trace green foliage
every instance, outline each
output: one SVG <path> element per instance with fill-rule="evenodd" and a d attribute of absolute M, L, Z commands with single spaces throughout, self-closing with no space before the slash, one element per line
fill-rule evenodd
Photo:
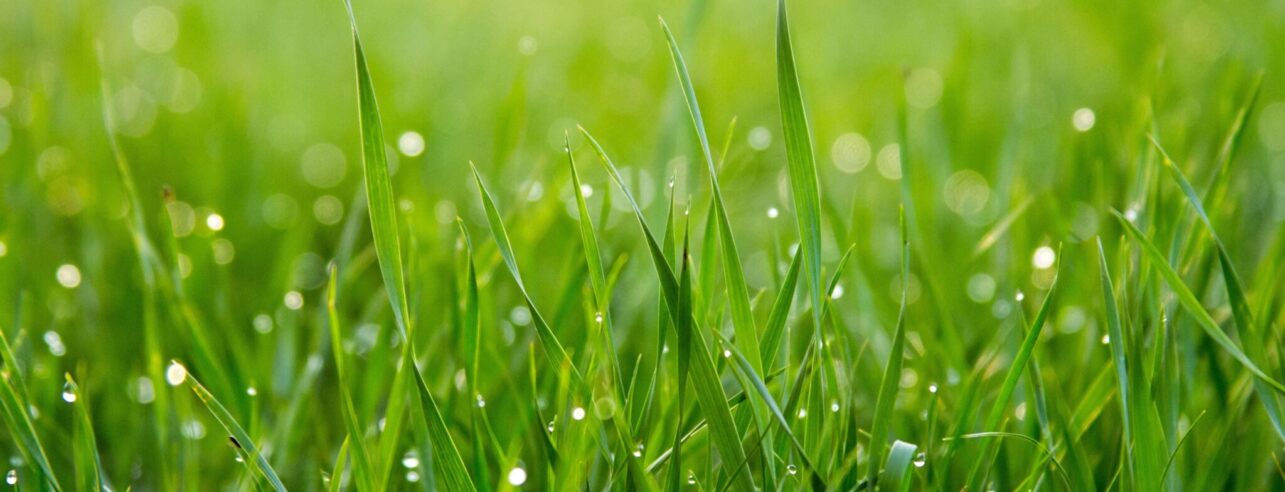
<path fill-rule="evenodd" d="M 1285 490 L 1282 325 L 1285 309 L 1285 88 L 1279 82 L 1285 11 L 1277 4 L 974 2 L 541 2 L 333 3 L 174 0 L 146 2 L 10 2 L 0 17 L 0 442 L 6 482 L 22 490 L 482 490 Z"/>

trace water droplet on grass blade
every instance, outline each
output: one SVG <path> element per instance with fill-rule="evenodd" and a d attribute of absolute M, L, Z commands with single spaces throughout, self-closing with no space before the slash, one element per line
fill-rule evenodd
<path fill-rule="evenodd" d="M 172 386 L 177 386 L 183 383 L 187 377 L 187 369 L 176 361 L 174 361 L 167 367 L 165 375 L 166 381 Z"/>
<path fill-rule="evenodd" d="M 926 454 L 921 452 L 917 454 L 913 461 L 913 465 L 918 468 L 923 468 L 926 464 Z"/>
<path fill-rule="evenodd" d="M 69 381 L 64 384 L 62 394 L 62 398 L 65 402 L 70 403 L 74 403 L 77 399 L 77 395 L 75 386 Z"/>
<path fill-rule="evenodd" d="M 522 467 L 515 467 L 510 470 L 507 476 L 508 482 L 512 485 L 516 486 L 521 485 L 527 480 L 527 472 Z"/>

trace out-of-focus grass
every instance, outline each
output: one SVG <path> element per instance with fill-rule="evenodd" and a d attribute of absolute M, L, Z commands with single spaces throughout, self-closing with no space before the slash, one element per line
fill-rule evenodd
<path fill-rule="evenodd" d="M 362 2 L 352 6 L 363 36 L 357 66 L 346 11 L 340 2 L 0 2 L 0 311 L 4 478 L 23 488 L 195 489 L 275 487 L 372 490 L 429 488 L 530 489 L 818 488 L 1269 489 L 1285 487 L 1280 410 L 1285 198 L 1284 3 L 978 1 L 954 4 L 915 2 Z"/>

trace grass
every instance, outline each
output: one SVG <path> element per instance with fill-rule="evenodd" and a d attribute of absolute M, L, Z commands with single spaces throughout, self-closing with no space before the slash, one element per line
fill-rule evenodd
<path fill-rule="evenodd" d="M 1271 490 L 1285 488 L 1282 341 L 1285 259 L 1285 95 L 1277 82 L 1285 63 L 1269 49 L 1285 37 L 1279 8 L 1196 4 L 1108 6 L 986 1 L 967 5 L 725 2 L 567 4 L 261 3 L 234 1 L 215 4 L 20 4 L 0 24 L 0 435 L 6 483 L 23 490 L 1216 490 Z"/>

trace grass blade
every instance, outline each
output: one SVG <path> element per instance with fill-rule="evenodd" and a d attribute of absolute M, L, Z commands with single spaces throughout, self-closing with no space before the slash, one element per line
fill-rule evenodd
<path fill-rule="evenodd" d="M 882 457 L 884 443 L 887 439 L 893 409 L 900 384 L 905 338 L 906 299 L 908 282 L 903 279 L 909 279 L 909 243 L 903 209 L 900 215 L 900 223 L 902 255 L 901 267 L 902 289 L 898 318 L 893 338 L 893 344 L 890 351 L 877 398 L 870 440 L 870 456 L 867 461 L 867 480 L 874 483 L 877 478 Z"/>
<path fill-rule="evenodd" d="M 713 198 L 712 202 L 715 213 L 724 274 L 726 279 L 726 288 L 731 307 L 734 328 L 736 335 L 735 342 L 751 361 L 757 372 L 761 373 L 763 368 L 757 330 L 751 313 L 748 290 L 738 250 L 731 230 L 723 197 L 718 181 L 718 173 L 707 136 L 699 105 L 692 82 L 678 44 L 668 26 L 662 18 L 660 24 L 668 42 L 671 55 L 685 99 L 693 127 L 707 167 Z"/>
<path fill-rule="evenodd" d="M 473 490 L 474 487 L 438 407 L 420 373 L 414 356 L 413 329 L 409 315 L 410 310 L 404 272 L 392 185 L 388 169 L 383 128 L 371 78 L 350 2 L 345 0 L 353 35 L 359 102 L 360 127 L 362 136 L 363 166 L 372 231 L 381 273 L 404 343 L 402 369 L 413 373 L 414 384 L 427 426 L 437 470 L 450 490 Z M 394 391 L 401 391 L 401 386 L 394 384 Z M 391 460 L 391 456 L 385 456 L 386 462 Z"/>
<path fill-rule="evenodd" d="M 30 406 L 13 351 L 2 329 L 0 329 L 0 356 L 3 356 L 2 365 L 4 369 L 0 378 L 0 408 L 4 413 L 4 420 L 14 444 L 22 455 L 25 462 L 34 464 L 54 490 L 61 490 L 61 486 L 53 472 L 49 460 L 29 415 Z"/>
<path fill-rule="evenodd" d="M 662 294 L 670 308 L 676 326 L 680 323 L 691 323 L 692 344 L 690 352 L 694 362 L 690 376 L 698 401 L 708 423 L 715 445 L 726 465 L 733 466 L 745 460 L 745 452 L 739 437 L 716 369 L 709 357 L 709 347 L 697 323 L 691 318 L 690 306 L 687 307 L 687 315 L 682 315 L 680 285 L 649 228 L 635 199 L 625 184 L 618 171 L 601 146 L 588 132 L 581 128 L 582 133 L 595 149 L 614 182 L 622 191 L 631 206 L 647 240 L 654 267 L 660 280 Z M 737 473 L 734 479 L 743 490 L 753 490 L 754 480 L 749 474 Z M 688 262 L 685 247 L 682 262 Z"/>
<path fill-rule="evenodd" d="M 345 446 L 350 446 L 353 464 L 354 477 L 359 491 L 375 491 L 374 471 L 365 442 L 363 429 L 353 403 L 350 388 L 351 380 L 346 367 L 341 324 L 336 307 L 337 283 L 338 273 L 337 268 L 332 263 L 327 292 L 327 309 L 329 320 L 331 346 L 338 378 L 337 383 L 339 387 L 341 411 L 347 433 Z"/>
<path fill-rule="evenodd" d="M 275 491 L 284 492 L 285 488 L 275 471 L 261 453 L 253 439 L 237 422 L 230 412 L 190 373 L 186 373 L 186 369 L 182 369 L 186 375 L 186 380 L 189 386 L 214 417 L 229 435 L 233 445 L 249 466 L 264 478 Z M 178 364 L 177 360 L 170 363 Z"/>
<path fill-rule="evenodd" d="M 811 135 L 796 68 L 789 31 L 785 0 L 778 0 L 777 45 L 777 81 L 791 187 L 801 241 L 801 251 L 812 299 L 814 325 L 819 327 L 822 321 L 820 309 L 825 293 L 822 288 L 820 192 Z"/>
<path fill-rule="evenodd" d="M 582 380 L 581 374 L 533 301 L 528 292 L 515 259 L 506 229 L 492 196 L 475 166 L 470 161 L 470 167 L 476 182 L 494 239 L 505 264 L 511 274 L 532 314 L 533 323 L 546 355 L 555 367 L 569 366 L 573 375 L 578 382 Z"/>
<path fill-rule="evenodd" d="M 1164 255 L 1134 224 L 1116 211 L 1112 211 L 1127 233 L 1142 249 L 1144 255 L 1159 272 L 1176 296 L 1178 301 L 1204 331 L 1219 345 L 1254 375 L 1280 393 L 1285 393 L 1285 386 L 1262 371 L 1236 344 L 1221 328 L 1165 259 Z"/>
<path fill-rule="evenodd" d="M 97 441 L 89 412 L 89 403 L 85 395 L 70 374 L 65 374 L 66 384 L 63 391 L 63 399 L 67 400 L 70 394 L 74 412 L 73 433 L 73 460 L 75 465 L 77 490 L 84 491 L 98 491 L 103 490 L 102 469 L 101 459 L 98 452 Z"/>
<path fill-rule="evenodd" d="M 879 485 L 879 489 L 902 492 L 910 489 L 910 476 L 913 469 L 911 465 L 917 450 L 916 445 L 897 440 L 892 445 Z"/>
<path fill-rule="evenodd" d="M 1271 364 L 1261 343 L 1262 337 L 1245 294 L 1245 289 L 1223 242 L 1215 230 L 1197 193 L 1154 136 L 1150 139 L 1161 155 L 1161 162 L 1180 188 L 1212 239 L 1235 323 L 1246 343 L 1244 343 L 1246 354 L 1250 359 L 1260 363 Z M 1262 381 L 1254 379 L 1254 388 L 1279 438 L 1285 441 L 1285 428 L 1282 423 L 1284 419 L 1278 399 Z M 1233 153 L 1237 137 L 1229 137 L 1230 148 L 1224 148 L 1227 154 Z M 1243 123 L 1239 118 L 1235 126 L 1237 130 Z M 1247 110 L 1242 109 L 1241 118 L 1245 116 Z"/>

